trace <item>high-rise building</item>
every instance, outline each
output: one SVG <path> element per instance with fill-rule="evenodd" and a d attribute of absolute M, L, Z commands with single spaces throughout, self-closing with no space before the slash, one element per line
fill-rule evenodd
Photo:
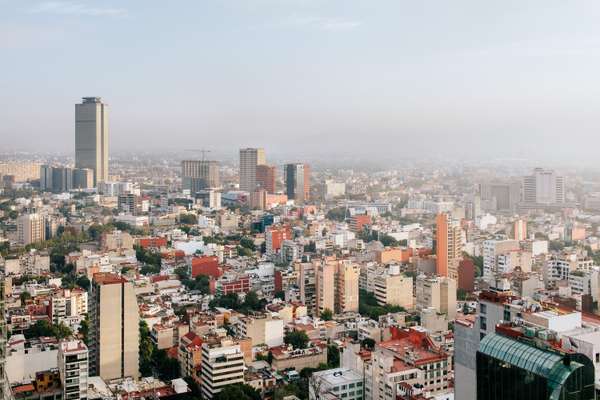
<path fill-rule="evenodd" d="M 225 387 L 225 386 L 238 383 L 244 383 L 244 372 L 245 368 L 244 357 L 240 344 L 228 338 L 224 338 L 216 342 L 207 342 L 202 344 L 202 355 L 200 376 L 202 394 L 205 399 L 211 399 Z"/>
<path fill-rule="evenodd" d="M 134 379 L 139 379 L 139 314 L 135 291 L 131 282 L 116 274 L 104 273 L 98 273 L 94 275 L 90 291 L 89 309 L 90 319 L 89 347 L 90 357 L 90 375 L 97 375 L 105 380 L 109 380 L 130 377 Z"/>
<path fill-rule="evenodd" d="M 66 167 L 52 167 L 52 191 L 59 193 L 71 191 L 73 187 L 72 179 L 73 177 L 73 169 Z"/>
<path fill-rule="evenodd" d="M 216 188 L 220 186 L 219 165 L 218 161 L 198 160 L 185 160 L 181 162 L 182 174 L 182 186 L 184 190 L 189 190 L 193 193 L 209 188 Z"/>
<path fill-rule="evenodd" d="M 514 239 L 519 241 L 523 241 L 527 239 L 527 221 L 523 219 L 517 219 L 514 223 Z"/>
<path fill-rule="evenodd" d="M 52 172 L 53 168 L 49 165 L 41 165 L 40 168 L 40 190 L 43 191 L 51 191 L 53 186 L 52 183 L 52 179 L 53 177 Z"/>
<path fill-rule="evenodd" d="M 419 275 L 416 281 L 416 306 L 418 310 L 423 310 L 429 308 L 434 308 L 437 312 L 442 313 L 447 315 L 449 320 L 453 320 L 456 315 L 456 281 L 452 279 L 444 277 L 428 277 L 424 275 Z"/>
<path fill-rule="evenodd" d="M 375 276 L 373 282 L 375 298 L 377 299 L 378 304 L 382 306 L 388 305 L 400 306 L 408 310 L 412 309 L 414 305 L 413 290 L 413 278 L 400 273 L 385 271 L 384 273 Z"/>
<path fill-rule="evenodd" d="M 276 167 L 267 165 L 257 165 L 256 170 L 256 178 L 257 188 L 264 189 L 267 193 L 271 194 L 275 193 L 276 187 Z"/>
<path fill-rule="evenodd" d="M 512 400 L 573 399 L 591 400 L 595 398 L 594 381 L 594 365 L 590 359 L 581 354 L 556 350 L 548 345 L 537 347 L 534 340 L 524 337 L 519 340 L 513 336 L 509 337 L 501 334 L 489 334 L 482 339 L 476 357 L 477 400 L 514 399 Z"/>
<path fill-rule="evenodd" d="M 17 219 L 17 235 L 19 244 L 24 246 L 29 244 L 43 242 L 46 238 L 45 220 L 44 216 L 36 213 L 32 213 L 19 216 Z"/>
<path fill-rule="evenodd" d="M 108 153 L 109 149 L 108 124 L 108 105 L 102 102 L 101 97 L 84 97 L 81 104 L 76 104 L 75 113 L 75 168 L 88 168 L 94 170 L 94 186 L 100 182 L 108 180 Z"/>
<path fill-rule="evenodd" d="M 240 169 L 239 173 L 240 185 L 240 190 L 252 192 L 257 188 L 257 166 L 266 164 L 265 150 L 261 148 L 245 148 L 240 150 Z"/>
<path fill-rule="evenodd" d="M 506 182 L 495 182 L 483 183 L 479 185 L 479 191 L 481 203 L 485 204 L 484 208 L 488 210 L 507 211 L 515 210 L 521 198 L 521 184 L 517 181 L 510 181 Z"/>
<path fill-rule="evenodd" d="M 88 381 L 88 349 L 82 340 L 66 340 L 59 343 L 58 358 L 58 366 L 61 383 L 63 390 L 63 400 L 87 399 Z"/>
<path fill-rule="evenodd" d="M 527 204 L 548 205 L 560 204 L 565 203 L 565 184 L 564 177 L 557 175 L 555 171 L 541 168 L 535 168 L 531 176 L 525 176 L 523 179 L 522 201 Z"/>
<path fill-rule="evenodd" d="M 354 312 L 358 312 L 359 282 L 359 269 L 357 265 L 347 260 L 326 259 L 318 264 L 316 272 L 316 292 L 315 296 L 316 304 L 315 310 L 317 315 L 328 309 L 335 313 Z"/>
<path fill-rule="evenodd" d="M 141 212 L 141 204 L 139 198 L 135 194 L 131 193 L 125 193 L 123 194 L 119 194 L 118 199 L 118 210 L 127 214 L 133 215 L 137 215 L 140 210 Z"/>
<path fill-rule="evenodd" d="M 74 168 L 73 171 L 73 178 L 72 180 L 74 189 L 88 189 L 94 187 L 94 173 L 92 169 L 86 168 Z"/>
<path fill-rule="evenodd" d="M 441 213 L 436 216 L 436 274 L 439 276 L 446 276 L 456 280 L 458 277 L 458 265 L 462 257 L 462 229 L 458 220 L 452 219 L 448 213 Z"/>
<path fill-rule="evenodd" d="M 284 167 L 284 173 L 287 198 L 295 200 L 298 203 L 306 202 L 310 197 L 310 168 L 308 164 L 294 163 L 296 164 L 286 164 Z"/>

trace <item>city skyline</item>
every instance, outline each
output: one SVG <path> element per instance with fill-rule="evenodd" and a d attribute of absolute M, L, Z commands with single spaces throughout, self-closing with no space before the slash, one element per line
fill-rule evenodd
<path fill-rule="evenodd" d="M 576 150 L 591 158 L 593 151 L 578 145 L 583 140 L 594 140 L 598 100 L 595 74 L 600 60 L 594 51 L 600 38 L 596 22 L 600 6 L 590 2 L 568 5 L 557 2 L 514 2 L 485 6 L 474 1 L 435 5 L 385 1 L 373 9 L 358 1 L 326 3 L 314 0 L 279 2 L 264 0 L 250 4 L 239 2 L 183 2 L 179 8 L 167 9 L 138 2 L 55 1 L 1 2 L 4 39 L 0 45 L 9 60 L 2 83 L 4 93 L 1 136 L 9 138 L 7 149 L 30 150 L 34 144 L 44 143 L 43 148 L 56 151 L 70 147 L 73 131 L 70 105 L 83 95 L 103 96 L 111 105 L 111 149 L 122 150 L 133 148 L 156 151 L 180 148 L 180 143 L 223 150 L 233 141 L 241 146 L 263 145 L 269 153 L 311 152 L 315 154 L 341 154 L 406 156 L 423 153 L 430 157 L 510 157 L 568 161 Z M 32 120 L 27 105 L 34 87 L 37 98 L 45 103 Z M 150 29 L 159 18 L 179 27 L 169 31 Z M 50 60 L 43 75 L 27 74 L 44 60 Z M 69 48 L 78 48 L 81 58 L 70 55 Z M 304 139 L 297 144 L 291 139 L 299 135 Z M 530 21 L 536 20 L 536 30 L 532 30 Z"/>

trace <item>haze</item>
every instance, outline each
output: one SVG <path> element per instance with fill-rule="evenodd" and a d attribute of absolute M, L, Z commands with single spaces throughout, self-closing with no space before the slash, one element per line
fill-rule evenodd
<path fill-rule="evenodd" d="M 84 96 L 101 96 L 110 106 L 111 150 L 161 150 L 205 147 L 235 153 L 240 146 L 264 146 L 269 152 L 434 157 L 520 157 L 593 163 L 599 141 L 600 112 L 600 4 L 596 1 L 460 1 L 244 0 L 162 1 L 34 1 L 0 0 L 0 134 L 2 149 L 73 152 L 74 104 Z"/>

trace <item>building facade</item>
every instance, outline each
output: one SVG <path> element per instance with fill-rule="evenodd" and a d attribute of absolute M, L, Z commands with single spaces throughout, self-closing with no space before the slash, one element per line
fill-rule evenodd
<path fill-rule="evenodd" d="M 94 184 L 108 180 L 109 162 L 108 154 L 109 150 L 108 121 L 108 105 L 102 102 L 101 97 L 84 97 L 81 104 L 76 104 L 75 111 L 75 167 L 91 169 L 94 173 Z"/>

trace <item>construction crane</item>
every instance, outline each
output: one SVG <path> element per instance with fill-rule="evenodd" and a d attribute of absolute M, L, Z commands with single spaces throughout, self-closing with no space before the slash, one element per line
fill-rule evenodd
<path fill-rule="evenodd" d="M 205 161 L 206 157 L 206 154 L 211 152 L 211 150 L 201 149 L 186 149 L 186 151 L 191 152 L 200 152 L 202 155 L 201 161 Z"/>

